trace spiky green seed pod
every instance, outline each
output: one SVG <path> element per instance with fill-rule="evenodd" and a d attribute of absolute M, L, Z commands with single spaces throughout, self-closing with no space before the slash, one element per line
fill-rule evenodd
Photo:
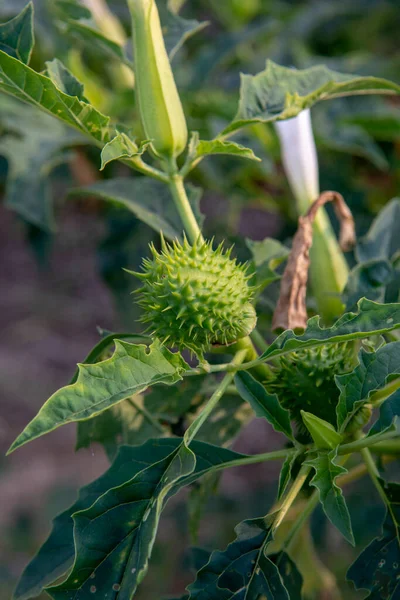
<path fill-rule="evenodd" d="M 155 0 L 127 0 L 132 16 L 133 42 L 136 83 L 136 90 L 141 120 L 146 137 L 151 141 L 151 147 L 156 155 L 167 159 L 178 156 L 185 149 L 187 141 L 187 127 L 185 117 L 165 46 L 157 6 Z"/>
<path fill-rule="evenodd" d="M 251 301 L 254 289 L 248 283 L 247 266 L 238 264 L 235 260 L 230 258 L 231 250 L 223 251 L 222 244 L 213 250 L 212 242 L 204 242 L 199 240 L 192 245 L 185 239 L 183 244 L 176 241 L 170 246 L 163 241 L 161 253 L 151 246 L 152 259 L 143 259 L 143 273 L 136 274 L 144 283 L 138 292 L 140 296 L 139 303 L 144 311 L 142 321 L 149 324 L 148 330 L 162 341 L 182 349 L 187 348 L 200 357 L 213 344 L 230 344 L 246 336 L 254 329 L 256 322 L 256 313 Z"/>
<path fill-rule="evenodd" d="M 268 391 L 276 393 L 282 405 L 290 411 L 292 419 L 297 423 L 300 441 L 309 442 L 309 434 L 304 426 L 301 411 L 306 411 L 336 426 L 336 407 L 339 397 L 339 390 L 335 382 L 335 376 L 351 371 L 356 363 L 356 353 L 352 343 L 344 343 L 340 344 L 331 344 L 317 348 L 308 349 L 288 354 L 279 359 L 279 365 L 274 370 L 271 380 L 265 383 Z"/>

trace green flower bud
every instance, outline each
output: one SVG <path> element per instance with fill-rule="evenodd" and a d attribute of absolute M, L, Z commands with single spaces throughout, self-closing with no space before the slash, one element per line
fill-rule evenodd
<path fill-rule="evenodd" d="M 305 425 L 311 435 L 316 446 L 320 449 L 334 449 L 341 443 L 342 437 L 335 429 L 332 424 L 308 412 L 302 410 L 301 413 L 302 418 Z"/>
<path fill-rule="evenodd" d="M 140 115 L 146 138 L 152 141 L 152 149 L 156 155 L 167 159 L 178 156 L 186 147 L 187 139 L 187 129 L 185 117 L 165 46 L 162 33 L 159 16 L 155 0 L 128 0 L 130 11 L 132 16 L 133 44 L 135 66 L 136 86 Z"/>
<path fill-rule="evenodd" d="M 133 273 L 143 281 L 143 286 L 138 292 L 140 296 L 139 304 L 144 308 L 143 322 L 149 323 L 149 331 L 158 338 L 181 349 L 187 348 L 200 357 L 213 344 L 230 344 L 248 335 L 254 329 L 257 319 L 254 307 L 251 303 L 254 288 L 248 285 L 247 265 L 238 265 L 236 261 L 230 258 L 231 251 L 224 252 L 221 245 L 214 250 L 211 242 L 198 241 L 191 246 L 186 239 L 183 244 L 176 241 L 171 246 L 164 243 L 161 254 L 151 245 L 152 259 L 143 259 L 143 273 Z"/>

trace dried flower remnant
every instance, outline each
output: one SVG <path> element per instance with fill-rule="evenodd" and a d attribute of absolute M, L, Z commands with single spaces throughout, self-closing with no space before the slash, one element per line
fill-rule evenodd
<path fill-rule="evenodd" d="M 298 229 L 293 239 L 292 249 L 281 282 L 280 296 L 274 313 L 272 325 L 273 330 L 298 329 L 304 329 L 307 323 L 306 292 L 310 262 L 309 254 L 313 239 L 313 222 L 320 207 L 329 202 L 334 202 L 335 212 L 340 223 L 340 246 L 343 251 L 349 251 L 355 243 L 355 231 L 354 220 L 349 208 L 340 193 L 332 191 L 325 191 L 317 198 L 304 216 L 299 217 L 298 224 Z"/>

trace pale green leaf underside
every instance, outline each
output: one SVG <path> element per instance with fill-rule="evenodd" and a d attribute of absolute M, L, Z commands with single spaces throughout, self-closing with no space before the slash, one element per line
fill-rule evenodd
<path fill-rule="evenodd" d="M 290 352 L 311 347 L 315 347 L 328 343 L 344 342 L 350 340 L 366 338 L 373 335 L 382 334 L 400 328 L 400 303 L 380 304 L 363 298 L 358 303 L 358 313 L 351 312 L 344 314 L 331 328 L 320 328 L 320 317 L 316 316 L 308 320 L 307 327 L 303 335 L 297 335 L 291 330 L 287 330 L 280 335 L 261 356 L 259 360 L 263 361 Z"/>
<path fill-rule="evenodd" d="M 9 452 L 67 423 L 85 420 L 98 414 L 130 396 L 141 392 L 151 385 L 162 383 L 170 385 L 181 379 L 183 371 L 188 368 L 185 362 L 179 354 L 174 354 L 157 343 L 153 344 L 148 351 L 145 345 L 135 345 L 119 340 L 115 340 L 115 352 L 111 358 L 94 365 L 79 365 L 79 374 L 76 382 L 57 391 L 47 401 L 36 416 L 28 425 L 11 446 Z"/>
<path fill-rule="evenodd" d="M 127 159 L 142 155 L 143 153 L 150 144 L 150 142 L 145 141 L 140 144 L 140 147 L 124 133 L 118 133 L 113 139 L 104 146 L 101 153 L 101 166 L 100 170 L 103 170 L 106 165 L 112 161 L 120 159 Z"/>
<path fill-rule="evenodd" d="M 29 104 L 36 106 L 82 132 L 102 144 L 108 142 L 110 138 L 109 118 L 102 114 L 89 104 L 80 100 L 76 97 L 70 96 L 64 93 L 47 77 L 36 72 L 26 65 L 0 50 L 0 90 L 9 94 Z"/>
<path fill-rule="evenodd" d="M 225 141 L 217 139 L 212 140 L 199 140 L 196 149 L 196 158 L 209 155 L 219 155 L 217 154 L 236 156 L 256 161 L 261 161 L 261 159 L 254 154 L 253 150 L 237 143 L 229 141 Z"/>
<path fill-rule="evenodd" d="M 242 75 L 240 96 L 238 111 L 232 123 L 226 127 L 222 134 L 227 135 L 249 124 L 287 119 L 294 117 L 303 110 L 310 107 L 318 101 L 342 96 L 364 94 L 400 94 L 400 85 L 381 78 L 360 76 L 340 73 L 331 70 L 325 66 L 314 66 L 308 69 L 300 70 L 280 66 L 268 60 L 266 64 L 266 69 L 254 76 L 248 75 Z"/>

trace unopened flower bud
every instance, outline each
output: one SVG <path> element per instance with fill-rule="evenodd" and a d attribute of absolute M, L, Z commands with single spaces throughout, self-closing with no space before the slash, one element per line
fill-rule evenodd
<path fill-rule="evenodd" d="M 128 0 L 132 19 L 133 41 L 136 82 L 136 90 L 140 115 L 144 131 L 147 139 L 151 140 L 152 149 L 157 156 L 168 159 L 180 155 L 185 148 L 187 141 L 187 127 L 185 117 L 165 46 L 158 12 L 155 0 Z"/>

